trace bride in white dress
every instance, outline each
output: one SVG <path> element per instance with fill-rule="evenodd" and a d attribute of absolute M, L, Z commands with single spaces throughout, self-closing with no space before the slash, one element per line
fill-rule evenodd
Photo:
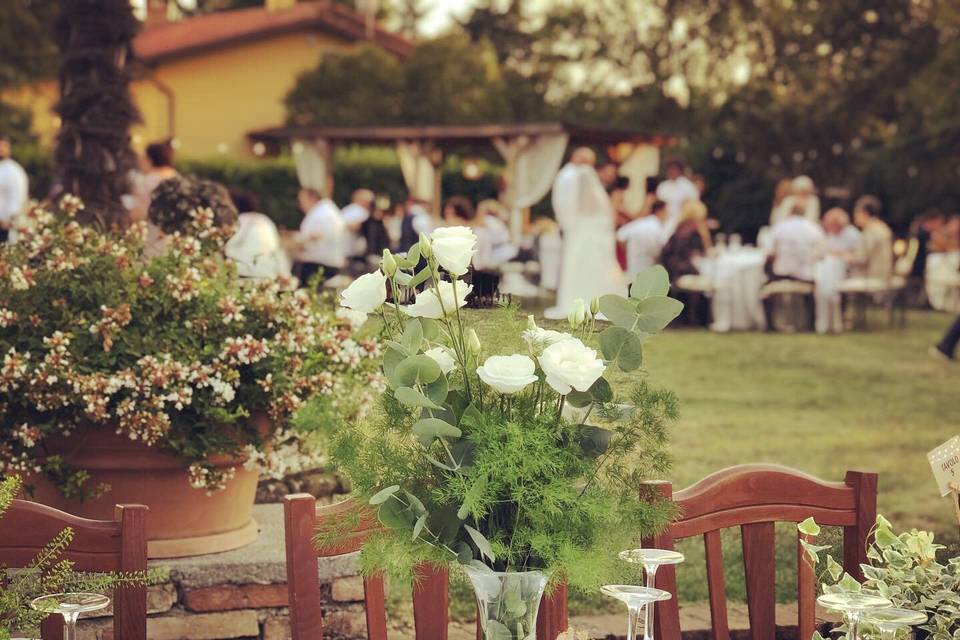
<path fill-rule="evenodd" d="M 627 295 L 627 280 L 616 259 L 615 223 L 613 206 L 594 168 L 596 157 L 592 150 L 578 147 L 572 154 L 570 160 L 557 175 L 553 187 L 552 202 L 555 215 L 563 234 L 562 263 L 556 305 L 545 311 L 545 317 L 552 319 L 566 319 L 575 299 L 582 298 L 588 305 L 592 298 L 608 294 Z"/>

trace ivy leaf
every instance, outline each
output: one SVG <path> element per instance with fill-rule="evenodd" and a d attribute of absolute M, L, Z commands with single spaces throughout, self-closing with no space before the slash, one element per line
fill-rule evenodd
<path fill-rule="evenodd" d="M 387 487 L 379 491 L 371 497 L 368 501 L 370 505 L 378 505 L 383 503 L 400 490 L 400 485 L 392 485 L 394 486 Z"/>
<path fill-rule="evenodd" d="M 489 541 L 477 530 L 468 525 L 464 525 L 464 528 L 481 554 L 486 557 L 492 562 L 497 561 Z"/>
<path fill-rule="evenodd" d="M 642 300 L 654 296 L 666 296 L 669 291 L 670 287 L 669 275 L 664 267 L 660 265 L 654 265 L 638 273 L 630 289 L 630 297 L 637 300 Z"/>
<path fill-rule="evenodd" d="M 818 536 L 821 531 L 821 527 L 818 525 L 813 517 L 810 517 L 797 525 L 798 530 L 805 535 Z"/>
<path fill-rule="evenodd" d="M 438 410 L 442 408 L 435 403 L 418 390 L 405 386 L 401 386 L 395 390 L 395 396 L 398 401 L 408 406 L 418 407 Z"/>
<path fill-rule="evenodd" d="M 684 305 L 677 300 L 664 296 L 651 296 L 639 302 L 637 306 L 637 311 L 639 318 L 636 328 L 647 333 L 654 333 L 662 330 L 681 313 Z"/>
<path fill-rule="evenodd" d="M 629 329 L 633 328 L 638 316 L 637 303 L 621 296 L 609 294 L 600 297 L 600 310 L 613 324 Z"/>

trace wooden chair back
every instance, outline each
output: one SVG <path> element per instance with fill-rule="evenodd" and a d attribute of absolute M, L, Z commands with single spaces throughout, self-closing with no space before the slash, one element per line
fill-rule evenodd
<path fill-rule="evenodd" d="M 141 505 L 117 505 L 113 521 L 92 520 L 78 517 L 41 504 L 15 499 L 0 522 L 0 564 L 10 568 L 22 568 L 30 564 L 47 543 L 68 526 L 74 534 L 71 544 L 62 555 L 62 559 L 73 561 L 76 572 L 134 572 L 147 570 L 147 540 L 145 526 L 148 507 Z M 146 640 L 146 587 L 123 587 L 115 590 L 113 597 L 113 637 L 125 640 Z M 64 633 L 62 618 L 58 615 L 52 615 L 43 620 L 40 637 L 44 640 L 62 640 Z"/>
<path fill-rule="evenodd" d="M 741 465 L 722 470 L 675 494 L 670 483 L 650 483 L 647 489 L 674 501 L 680 509 L 681 517 L 662 534 L 644 541 L 644 546 L 671 550 L 676 540 L 703 535 L 706 552 L 707 576 L 713 640 L 730 640 L 727 612 L 720 531 L 724 528 L 737 527 L 741 530 L 749 621 L 752 638 L 775 638 L 775 522 L 801 522 L 811 516 L 821 525 L 843 527 L 843 563 L 845 570 L 858 579 L 862 579 L 861 563 L 866 563 L 866 539 L 876 520 L 877 477 L 875 473 L 848 471 L 843 483 L 826 482 L 798 471 L 775 465 Z M 680 640 L 681 636 L 675 567 L 661 567 L 656 576 L 657 587 L 673 593 L 675 598 L 657 604 L 655 631 L 657 640 Z M 800 638 L 810 638 L 815 630 L 815 577 L 813 569 L 800 550 L 798 532 L 798 625 Z"/>
<path fill-rule="evenodd" d="M 359 551 L 369 536 L 381 526 L 372 510 L 349 500 L 334 505 L 317 507 L 315 499 L 310 494 L 295 494 L 284 497 L 284 515 L 286 554 L 291 631 L 293 640 L 321 640 L 323 633 L 319 576 L 316 561 L 317 557 L 333 557 Z M 417 570 L 417 578 L 413 591 L 413 605 L 416 639 L 421 640 L 446 640 L 448 636 L 448 574 L 447 569 L 430 565 L 421 565 Z M 364 577 L 365 612 L 368 640 L 387 640 L 387 631 L 383 577 L 378 576 Z M 538 618 L 537 640 L 554 640 L 559 633 L 567 628 L 567 588 L 562 584 L 543 600 Z M 313 539 L 318 530 L 329 530 L 351 520 L 356 522 L 356 526 L 339 537 L 335 544 L 321 549 L 316 548 Z M 483 638 L 478 621 L 477 638 Z"/>

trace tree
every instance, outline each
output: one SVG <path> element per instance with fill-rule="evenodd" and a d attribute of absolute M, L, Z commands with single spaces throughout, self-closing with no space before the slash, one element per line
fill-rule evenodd
<path fill-rule="evenodd" d="M 0 3 L 0 95 L 7 90 L 53 73 L 56 69 L 56 49 L 49 36 L 49 29 L 56 10 L 56 3 L 51 0 L 6 0 Z M 17 144 L 33 140 L 30 134 L 31 116 L 28 110 L 14 107 L 0 100 L 0 132 L 11 136 Z"/>
<path fill-rule="evenodd" d="M 124 226 L 129 219 L 121 200 L 129 191 L 128 175 L 136 166 L 136 157 L 130 146 L 129 127 L 139 121 L 139 113 L 131 98 L 129 62 L 132 54 L 132 41 L 139 27 L 128 0 L 63 0 L 55 29 L 55 39 L 62 55 L 59 74 L 60 96 L 56 109 L 62 121 L 55 153 L 57 176 L 64 190 L 79 196 L 86 204 L 85 217 L 104 226 Z"/>

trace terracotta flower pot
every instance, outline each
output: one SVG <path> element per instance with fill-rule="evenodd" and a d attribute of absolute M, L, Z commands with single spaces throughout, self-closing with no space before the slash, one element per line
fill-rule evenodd
<path fill-rule="evenodd" d="M 226 489 L 208 494 L 206 490 L 193 488 L 189 482 L 187 466 L 182 459 L 116 433 L 109 427 L 90 427 L 79 430 L 69 438 L 49 438 L 47 442 L 49 453 L 62 456 L 70 467 L 86 470 L 90 475 L 90 487 L 105 483 L 111 489 L 98 498 L 81 501 L 69 500 L 45 477 L 33 478 L 28 482 L 35 487 L 34 500 L 79 516 L 98 519 L 112 519 L 115 505 L 123 503 L 143 504 L 149 507 L 147 520 L 148 554 L 150 558 L 172 558 L 226 551 L 247 545 L 258 537 L 258 529 L 252 515 L 259 473 L 244 468 L 242 460 L 223 456 L 210 460 L 218 469 L 233 468 L 236 474 L 226 484 Z M 265 414 L 252 417 L 264 434 L 271 429 Z"/>

